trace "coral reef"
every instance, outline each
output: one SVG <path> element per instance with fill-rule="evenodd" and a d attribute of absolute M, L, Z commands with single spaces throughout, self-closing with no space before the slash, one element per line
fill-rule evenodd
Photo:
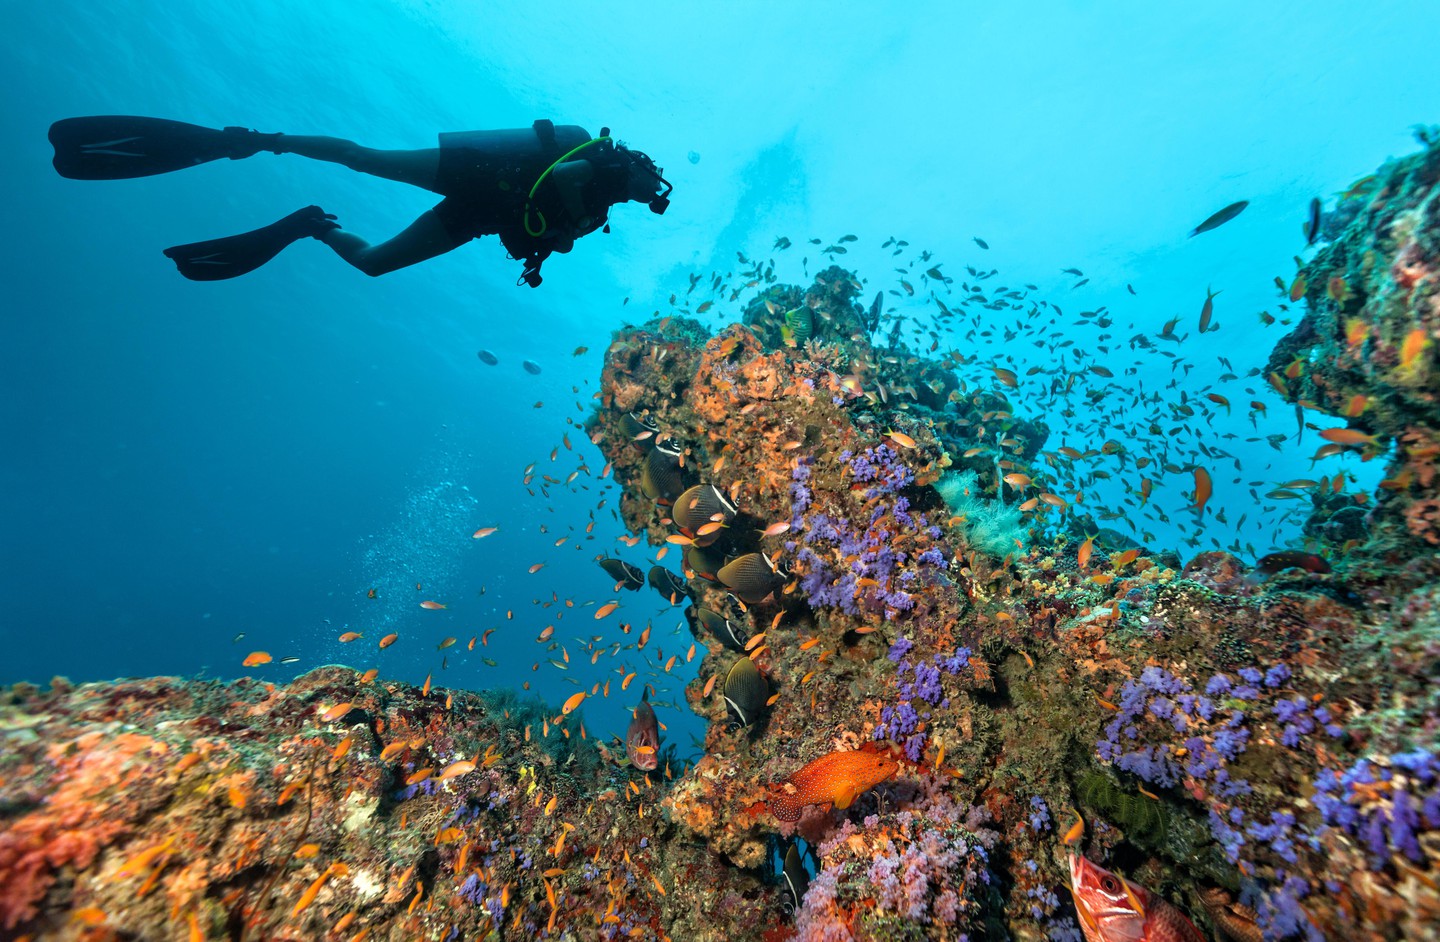
<path fill-rule="evenodd" d="M 1436 562 L 1422 546 L 1434 388 L 1416 372 L 1430 369 L 1431 344 L 1400 349 L 1416 323 L 1432 322 L 1428 273 L 1389 279 L 1360 291 L 1392 339 L 1391 371 L 1376 374 L 1372 359 L 1314 354 L 1290 344 L 1275 356 L 1326 359 L 1367 369 L 1322 394 L 1325 370 L 1281 370 L 1306 403 L 1341 411 L 1352 395 L 1392 396 L 1389 425 L 1337 446 L 1379 451 L 1370 435 L 1409 436 L 1395 459 L 1412 472 L 1402 487 L 1388 479 L 1381 509 L 1404 497 L 1408 509 L 1383 512 L 1337 487 L 1317 498 L 1308 533 L 1334 552 L 1335 569 L 1318 565 L 1253 569 L 1224 551 L 1197 554 L 1184 568 L 1175 556 L 1102 530 L 1060 491 L 1070 480 L 1060 462 L 1088 457 L 1075 449 L 1041 453 L 1047 431 L 1002 395 L 1015 379 L 997 368 L 995 390 L 925 384 L 959 360 L 912 355 L 895 337 L 877 340 L 856 276 L 836 267 L 821 272 L 809 288 L 770 284 L 735 325 L 700 343 L 674 350 L 654 338 L 655 324 L 619 333 L 607 359 L 602 407 L 589 426 L 626 488 L 625 522 L 654 542 L 685 545 L 693 624 L 709 651 L 687 698 L 711 723 L 705 755 L 669 792 L 661 806 L 682 829 L 737 867 L 759 868 L 770 836 L 799 832 L 818 847 L 819 869 L 793 927 L 802 939 L 1076 937 L 1057 820 L 1086 822 L 1088 852 L 1181 907 L 1198 925 L 1224 938 L 1424 938 L 1435 930 Z M 739 515 L 717 534 L 700 535 L 636 486 L 649 450 L 623 427 L 623 411 L 639 410 L 686 453 L 687 483 L 712 483 Z M 806 806 L 797 823 L 775 816 L 763 797 L 819 757 L 867 742 L 890 742 L 901 759 L 900 772 L 851 802 Z M 1428 154 L 1382 171 L 1376 193 L 1389 193 L 1388 226 L 1402 225 L 1407 242 L 1388 255 L 1414 268 L 1437 230 L 1426 189 L 1440 163 Z M 751 657 L 777 694 L 760 722 L 730 723 L 716 683 L 738 658 Z M 743 597 L 718 574 L 727 561 L 760 552 L 774 563 L 775 582 Z M 1375 238 L 1376 213 L 1359 212 L 1310 265 L 1319 272 L 1345 245 Z M 723 613 L 726 632 L 715 632 L 697 610 Z M 1339 337 L 1346 331 L 1305 327 L 1298 333 Z M 1090 453 L 1125 457 L 1117 442 Z M 693 380 L 670 378 L 680 362 Z"/>
<path fill-rule="evenodd" d="M 707 917 L 773 891 L 742 871 L 717 866 L 710 853 L 667 837 L 670 830 L 654 804 L 664 774 L 623 773 L 603 765 L 577 719 L 538 702 L 364 680 L 349 668 L 319 668 L 282 687 L 243 679 L 232 684 L 163 678 L 70 687 L 58 679 L 47 692 L 23 684 L 0 693 L 4 826 L 0 834 L 0 937 L 9 938 L 150 939 L 478 938 L 711 938 Z M 680 880 L 692 886 L 682 911 L 672 900 Z"/>
<path fill-rule="evenodd" d="M 7 933 L 82 938 L 627 938 L 805 940 L 1080 939 L 1066 855 L 1079 852 L 1171 904 L 1214 939 L 1440 939 L 1440 491 L 1440 404 L 1436 343 L 1440 336 L 1440 148 L 1389 163 L 1330 214 L 1325 244 L 1285 291 L 1308 311 L 1271 357 L 1270 385 L 1300 405 L 1351 419 L 1351 428 L 1328 430 L 1319 460 L 1346 450 L 1390 463 L 1377 495 L 1318 487 L 1305 535 L 1326 558 L 1294 554 L 1251 565 L 1220 550 L 1182 559 L 1103 528 L 1084 508 L 1074 462 L 1131 459 L 1119 443 L 1044 451 L 1049 429 L 1009 396 L 1018 377 L 1000 366 L 979 386 L 956 375 L 962 353 L 914 352 L 885 320 L 884 293 L 863 304 L 859 275 L 831 265 L 806 286 L 777 283 L 773 266 L 740 258 L 754 294 L 739 321 L 713 334 L 680 314 L 619 330 L 605 356 L 599 405 L 586 426 L 624 491 L 618 509 L 636 538 L 682 551 L 684 584 L 667 584 L 705 653 L 685 699 L 709 724 L 702 758 L 684 768 L 618 771 L 598 753 L 573 715 L 503 695 L 415 689 L 326 667 L 284 687 L 157 680 L 6 691 L 1 706 L 0 924 Z M 775 872 L 773 847 L 799 836 L 815 851 L 814 873 Z M 1194 470 L 1196 511 L 1202 512 L 1209 480 Z M 644 581 L 610 560 L 616 580 Z M 929 284 L 951 283 L 934 265 Z"/>

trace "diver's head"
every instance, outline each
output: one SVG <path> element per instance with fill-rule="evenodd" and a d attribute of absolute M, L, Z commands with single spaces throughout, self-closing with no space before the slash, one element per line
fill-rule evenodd
<path fill-rule="evenodd" d="M 668 207 L 672 186 L 663 176 L 663 171 L 649 156 L 610 137 L 610 128 L 601 128 L 600 137 L 591 142 L 598 145 L 595 152 L 588 157 L 596 171 L 596 184 L 600 196 L 608 206 L 628 201 L 644 202 L 655 214 L 663 214 Z"/>
<path fill-rule="evenodd" d="M 619 144 L 616 151 L 626 159 L 626 177 L 625 188 L 627 200 L 647 203 L 652 212 L 663 215 L 669 204 L 669 197 L 672 187 L 663 177 L 663 172 L 648 155 Z"/>

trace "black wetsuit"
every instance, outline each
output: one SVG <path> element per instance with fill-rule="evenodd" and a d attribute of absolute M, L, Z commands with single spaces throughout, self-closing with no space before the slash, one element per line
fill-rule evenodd
<path fill-rule="evenodd" d="M 552 180 L 547 180 L 530 200 L 529 193 L 538 178 L 563 154 L 591 139 L 584 129 L 574 125 L 559 126 L 543 120 L 526 129 L 450 132 L 439 134 L 440 156 L 437 184 L 445 198 L 433 210 L 449 233 L 459 240 L 498 233 L 510 256 L 525 261 L 527 274 L 538 269 L 539 263 L 552 252 L 569 252 L 575 240 L 605 224 L 614 186 L 613 176 L 597 165 L 591 180 L 579 191 L 586 213 L 577 220 L 567 211 Z M 590 158 L 589 147 L 573 159 L 582 160 Z"/>

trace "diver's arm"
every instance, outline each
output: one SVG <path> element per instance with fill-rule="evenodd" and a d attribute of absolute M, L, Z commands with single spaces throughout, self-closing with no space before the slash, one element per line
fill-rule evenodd
<path fill-rule="evenodd" d="M 433 211 L 427 211 L 403 231 L 388 241 L 372 246 L 359 236 L 341 229 L 334 229 L 319 238 L 352 266 L 373 277 L 388 273 L 449 252 L 468 242 L 468 238 L 457 238 L 450 233 Z"/>

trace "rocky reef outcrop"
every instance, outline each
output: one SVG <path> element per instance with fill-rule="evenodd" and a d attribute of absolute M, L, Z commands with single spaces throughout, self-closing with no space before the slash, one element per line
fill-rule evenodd
<path fill-rule="evenodd" d="M 1348 428 L 1332 436 L 1319 457 L 1349 449 L 1386 462 L 1386 476 L 1364 521 L 1357 521 L 1353 507 L 1319 506 L 1309 529 L 1360 545 L 1367 526 L 1402 558 L 1422 551 L 1412 543 L 1440 546 L 1440 484 L 1436 475 L 1440 444 L 1440 272 L 1440 146 L 1431 145 L 1423 152 L 1390 162 L 1343 194 L 1336 210 L 1332 239 L 1297 273 L 1288 293 L 1305 304 L 1305 314 L 1296 328 L 1278 343 L 1269 360 L 1269 382 L 1289 400 L 1348 420 Z"/>

